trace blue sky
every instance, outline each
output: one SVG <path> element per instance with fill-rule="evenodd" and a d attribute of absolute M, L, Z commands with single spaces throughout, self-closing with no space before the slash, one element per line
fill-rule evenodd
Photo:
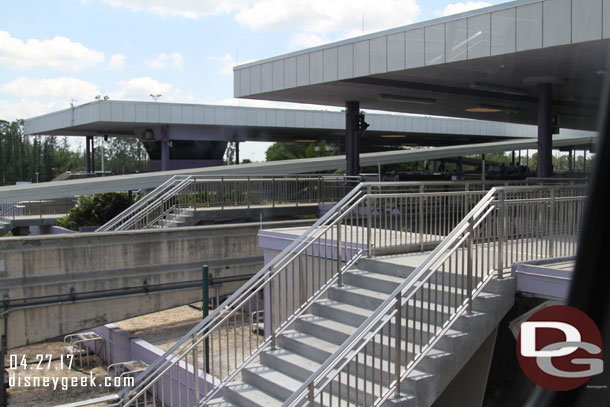
<path fill-rule="evenodd" d="M 163 94 L 159 101 L 170 102 L 235 104 L 261 106 L 288 106 L 271 102 L 237 100 L 233 99 L 232 65 L 261 59 L 312 46 L 498 3 L 503 1 L 383 0 L 143 0 L 21 0 L 5 2 L 0 26 L 0 119 L 8 120 L 30 117 L 69 107 L 73 99 L 77 105 L 91 101 L 99 94 L 122 100 L 151 100 L 150 93 Z M 261 160 L 265 146 L 246 143 L 241 157 Z"/>

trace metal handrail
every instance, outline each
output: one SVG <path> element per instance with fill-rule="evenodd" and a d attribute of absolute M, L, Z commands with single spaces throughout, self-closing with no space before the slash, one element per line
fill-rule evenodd
<path fill-rule="evenodd" d="M 131 216 L 147 206 L 158 197 L 159 193 L 172 187 L 177 182 L 185 176 L 179 175 L 175 175 L 160 185 L 141 199 L 103 225 L 96 229 L 96 232 L 108 231 L 113 229 L 123 221 L 128 220 Z"/>
<path fill-rule="evenodd" d="M 250 183 L 256 181 L 269 181 L 276 183 L 283 181 L 307 181 L 315 180 L 322 181 L 343 180 L 344 185 L 349 180 L 360 181 L 363 177 L 337 176 L 332 175 L 316 176 L 300 176 L 296 175 L 280 176 L 233 176 L 229 177 L 215 176 L 179 175 L 171 178 L 149 193 L 124 211 L 96 230 L 98 232 L 117 230 L 127 230 L 135 227 L 139 220 L 144 219 L 147 215 L 160 207 L 163 203 L 162 196 L 167 200 L 171 198 L 166 191 L 173 190 L 173 194 L 177 196 L 194 183 L 211 182 L 229 183 L 235 181 Z M 488 186 L 520 184 L 531 181 L 430 181 L 426 182 L 416 181 L 406 183 L 414 186 L 419 185 L 425 185 L 429 188 L 437 187 L 445 188 L 449 185 L 456 187 L 464 187 L 469 191 L 469 187 L 486 189 Z M 394 185 L 405 185 L 405 182 L 391 182 L 382 184 L 389 186 Z M 217 205 L 223 208 L 228 205 L 225 201 L 225 197 L 221 196 L 221 202 Z M 165 211 L 154 218 L 158 219 L 164 219 Z M 149 227 L 155 222 L 146 222 L 142 227 Z M 182 183 L 183 188 L 175 189 L 176 183 Z M 251 200 L 249 196 L 245 199 L 249 206 Z M 191 191 L 191 195 L 196 195 L 198 191 Z M 189 198 L 182 198 L 184 202 L 189 202 Z M 325 198 L 320 198 L 320 202 L 325 202 Z M 300 204 L 297 198 L 295 205 Z M 276 190 L 272 185 L 271 191 Z M 249 188 L 246 193 L 251 194 Z M 276 199 L 273 197 L 273 205 Z M 334 201 L 335 196 L 330 199 Z M 321 189 L 318 194 L 322 194 Z"/>
<path fill-rule="evenodd" d="M 161 376 L 186 354 L 191 351 L 193 343 L 188 341 L 195 335 L 213 331 L 215 327 L 220 325 L 227 318 L 222 314 L 225 309 L 237 309 L 251 298 L 250 292 L 255 291 L 269 282 L 272 277 L 269 272 L 275 267 L 277 274 L 289 256 L 302 245 L 307 244 L 321 227 L 326 224 L 332 224 L 337 213 L 336 211 L 330 211 L 308 228 L 306 232 L 290 244 L 277 256 L 273 259 L 243 285 L 208 316 L 189 331 L 180 341 L 175 344 L 160 358 L 156 361 L 141 375 L 136 378 L 136 387 L 132 389 L 124 389 L 118 394 L 123 398 L 128 390 L 135 394 L 124 406 L 129 406 L 147 390 L 148 381 Z M 336 204 L 334 208 L 342 208 L 361 193 L 362 184 L 361 183 Z M 201 343 L 205 338 L 201 336 L 195 346 Z M 175 361 L 166 366 L 168 360 Z"/>
<path fill-rule="evenodd" d="M 365 335 L 370 334 L 372 327 L 386 317 L 386 313 L 395 305 L 397 295 L 414 285 L 428 265 L 434 260 L 450 245 L 454 242 L 468 222 L 468 218 L 472 217 L 476 214 L 480 213 L 484 206 L 488 205 L 491 201 L 496 190 L 492 188 L 459 224 L 454 229 L 443 241 L 409 276 L 404 282 L 399 285 L 377 309 L 374 313 L 370 315 L 352 335 L 337 349 L 333 355 L 326 360 L 303 384 L 290 398 L 285 401 L 283 405 L 288 406 L 292 406 L 303 400 L 309 391 L 311 391 L 311 385 L 317 378 L 325 376 L 333 370 L 341 371 L 344 366 L 336 366 L 343 361 L 347 353 L 359 351 L 354 349 L 359 340 L 363 339 Z M 323 387 L 328 381 L 321 386 Z"/>
<path fill-rule="evenodd" d="M 192 180 L 192 176 L 188 176 L 180 180 L 180 178 L 175 179 L 173 185 L 169 185 L 165 192 L 160 191 L 161 195 L 147 205 L 140 211 L 129 217 L 126 221 L 115 228 L 115 230 L 126 230 L 139 221 L 147 218 L 148 215 L 158 208 L 163 206 L 166 201 L 174 197 L 186 188 L 188 187 Z M 164 209 L 160 216 L 165 216 L 166 212 Z M 150 225 L 153 222 L 148 222 L 146 226 Z"/>
<path fill-rule="evenodd" d="M 371 255 L 371 244 L 375 238 L 375 233 L 371 234 L 371 229 L 376 227 L 370 220 L 371 214 L 377 211 L 380 220 L 379 227 L 385 229 L 388 225 L 381 223 L 383 205 L 370 206 L 373 198 L 396 203 L 396 191 L 402 188 L 410 191 L 423 189 L 424 183 L 373 183 L 361 183 L 355 188 L 302 235 L 296 239 L 207 317 L 193 328 L 142 374 L 137 377 L 135 388 L 124 388 L 120 393 L 126 406 L 139 402 L 142 398 L 146 400 L 147 392 L 160 392 L 165 388 L 164 375 L 170 374 L 173 368 L 179 366 L 189 366 L 189 357 L 192 362 L 192 372 L 198 372 L 198 352 L 200 347 L 216 334 L 220 335 L 225 326 L 232 324 L 234 338 L 238 315 L 244 318 L 242 310 L 264 292 L 265 299 L 271 296 L 269 313 L 282 312 L 275 308 L 272 299 L 273 284 L 282 284 L 282 273 L 299 261 L 301 255 L 329 259 L 337 265 L 337 274 L 332 269 L 330 278 L 318 279 L 319 284 L 306 294 L 305 302 L 298 302 L 294 309 L 290 309 L 285 305 L 285 318 L 270 315 L 265 321 L 266 333 L 259 344 L 257 336 L 253 352 L 250 340 L 250 354 L 238 362 L 235 354 L 233 367 L 224 375 L 220 364 L 221 374 L 209 391 L 204 388 L 204 395 L 202 399 L 198 389 L 189 387 L 189 383 L 198 385 L 200 380 L 186 380 L 187 391 L 193 390 L 193 397 L 198 400 L 206 400 L 215 394 L 268 346 L 274 347 L 276 336 L 300 315 L 336 281 L 341 282 L 343 272 L 364 253 Z M 348 227 L 366 225 L 367 227 L 355 233 L 362 233 L 368 228 L 368 238 L 356 241 L 362 243 L 360 247 L 341 239 L 341 233 L 346 233 Z M 437 195 L 443 198 L 462 195 L 466 198 L 473 194 L 437 192 L 427 194 L 404 194 L 405 199 L 413 199 L 417 202 L 423 202 Z M 464 215 L 459 214 L 461 221 L 446 241 L 445 247 L 455 240 L 464 226 Z M 484 211 L 489 207 L 477 201 L 469 214 Z M 420 237 L 424 230 L 420 221 L 418 233 Z M 485 211 L 482 217 L 487 217 L 490 212 Z M 535 191 L 541 188 L 524 187 Z M 330 258 L 326 252 L 330 246 Z M 330 230 L 331 238 L 326 237 Z M 458 242 L 465 241 L 463 236 Z M 435 260 L 431 258 L 426 264 Z"/>
<path fill-rule="evenodd" d="M 426 258 L 388 297 L 332 355 L 284 402 L 282 406 L 294 406 L 308 398 L 310 406 L 353 360 L 381 331 L 400 311 L 412 298 L 416 293 L 431 277 L 436 270 L 431 267 L 448 259 L 468 238 L 473 239 L 473 230 L 479 226 L 484 219 L 490 217 L 497 205 L 505 205 L 504 196 L 505 192 L 519 192 L 547 190 L 553 190 L 558 187 L 540 187 L 534 188 L 527 186 L 523 187 L 504 187 L 492 188 L 451 232 Z M 456 307 L 453 315 L 426 345 L 421 347 L 418 355 L 404 370 L 400 369 L 400 354 L 394 363 L 398 368 L 392 382 L 387 384 L 387 390 L 375 401 L 375 405 L 380 405 L 394 393 L 398 396 L 399 384 L 415 367 L 418 361 L 426 355 L 441 337 L 467 308 L 472 306 L 472 299 L 494 275 L 490 272 L 479 284 L 466 294 L 468 298 L 460 307 Z M 517 203 L 547 201 L 545 197 L 539 200 L 515 200 L 510 202 Z M 570 201 L 577 197 L 569 197 L 557 200 Z M 501 193 L 502 201 L 498 204 L 497 199 Z M 401 340 L 398 334 L 397 350 Z M 502 277 L 502 268 L 497 274 Z M 401 327 L 396 327 L 395 332 L 400 331 Z"/>

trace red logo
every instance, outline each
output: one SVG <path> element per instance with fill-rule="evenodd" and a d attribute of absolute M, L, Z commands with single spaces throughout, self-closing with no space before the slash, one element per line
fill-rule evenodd
<path fill-rule="evenodd" d="M 521 328 L 517 342 L 517 352 L 519 364 L 526 375 L 532 382 L 548 390 L 557 391 L 566 391 L 584 385 L 592 376 L 603 372 L 602 349 L 602 340 L 600 332 L 596 325 L 587 314 L 573 307 L 559 305 L 545 308 L 535 313 L 525 322 L 521 324 Z"/>

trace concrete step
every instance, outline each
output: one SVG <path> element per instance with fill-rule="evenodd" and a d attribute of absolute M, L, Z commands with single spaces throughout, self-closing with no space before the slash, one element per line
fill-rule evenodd
<path fill-rule="evenodd" d="M 324 299 L 316 302 L 312 308 L 312 314 L 333 320 L 342 322 L 357 328 L 373 313 L 373 311 L 328 299 Z M 403 338 L 406 338 L 408 325 L 409 335 L 419 335 L 423 332 L 426 333 L 434 330 L 434 326 L 420 321 L 416 322 L 412 319 L 402 318 L 401 326 Z M 444 338 L 440 340 L 437 346 L 440 349 L 451 351 L 456 350 L 455 343 L 457 337 L 467 334 L 455 329 L 450 329 L 446 334 Z M 391 332 L 394 331 L 395 322 L 393 321 L 390 325 Z M 384 328 L 384 333 L 388 330 Z"/>
<path fill-rule="evenodd" d="M 384 258 L 368 259 L 370 258 L 363 258 L 358 261 L 357 268 L 359 269 L 377 273 L 384 274 L 401 278 L 406 278 L 411 272 L 415 270 L 416 267 L 408 265 L 403 265 L 389 262 L 384 260 Z"/>
<path fill-rule="evenodd" d="M 317 341 L 321 340 L 327 343 L 334 344 L 337 348 L 342 345 L 358 328 L 349 325 L 343 324 L 324 318 L 312 315 L 307 315 L 299 319 L 296 324 L 296 329 L 310 337 L 303 337 L 301 341 L 303 348 L 313 340 Z M 388 338 L 387 329 L 375 336 L 375 344 L 371 343 L 367 346 L 367 351 L 370 356 L 382 356 L 386 360 L 390 357 L 395 354 L 395 340 Z M 405 349 L 410 352 L 419 352 L 421 342 L 426 343 L 431 334 L 423 333 L 414 335 L 414 331 L 409 331 L 410 334 L 408 338 L 404 336 L 402 342 L 401 349 Z M 444 347 L 450 347 L 449 351 L 438 347 L 431 350 L 428 357 L 437 359 L 449 356 L 457 346 L 446 343 Z M 449 336 L 444 342 L 453 342 L 460 336 Z M 435 366 L 434 362 L 431 366 Z"/>
<path fill-rule="evenodd" d="M 277 398 L 286 399 L 296 391 L 306 379 L 318 369 L 320 365 L 308 359 L 282 349 L 268 352 L 268 356 L 262 357 L 263 365 L 257 365 L 244 374 L 244 381 L 254 386 L 265 389 Z M 394 363 L 386 364 L 381 369 L 373 364 L 373 358 L 369 356 L 365 359 L 361 356 L 357 367 L 361 373 L 360 379 L 356 380 L 354 376 L 356 368 L 355 364 L 351 364 L 349 386 L 347 386 L 347 376 L 343 373 L 340 386 L 338 376 L 333 381 L 333 395 L 340 400 L 349 399 L 353 402 L 356 398 L 363 399 L 364 395 L 363 389 L 371 389 L 374 383 L 386 386 L 394 378 L 386 372 L 394 372 Z M 406 381 L 411 381 L 416 384 L 432 380 L 431 375 L 416 370 L 410 374 Z M 302 368 L 306 365 L 310 368 Z"/>
<path fill-rule="evenodd" d="M 341 302 L 366 308 L 374 311 L 387 298 L 387 294 L 351 285 L 345 284 L 342 286 L 331 287 L 328 292 L 328 298 Z"/>
<path fill-rule="evenodd" d="M 404 282 L 405 278 L 391 275 L 362 270 L 351 270 L 344 275 L 344 283 L 355 286 L 385 293 L 390 293 L 397 287 Z"/>
<path fill-rule="evenodd" d="M 223 388 L 223 398 L 227 401 L 243 407 L 249 406 L 264 407 L 270 407 L 281 406 L 283 401 L 249 384 L 242 382 L 237 382 L 235 383 L 231 383 Z"/>
<path fill-rule="evenodd" d="M 283 401 L 289 398 L 301 385 L 303 381 L 296 379 L 289 375 L 265 365 L 258 364 L 245 369 L 242 373 L 243 381 L 257 388 L 263 389 L 268 393 L 277 398 Z"/>
<path fill-rule="evenodd" d="M 222 398 L 218 398 L 218 399 L 213 400 L 206 403 L 206 406 L 213 407 L 239 407 L 239 405 L 235 404 L 232 403 L 227 401 Z"/>
<path fill-rule="evenodd" d="M 319 363 L 324 363 L 339 347 L 339 345 L 333 343 L 322 339 L 313 337 L 307 334 L 294 330 L 287 330 L 277 338 L 278 343 L 281 347 L 306 358 Z"/>

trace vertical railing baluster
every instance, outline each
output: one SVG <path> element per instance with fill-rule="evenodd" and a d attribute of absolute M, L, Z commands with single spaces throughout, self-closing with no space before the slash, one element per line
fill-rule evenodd
<path fill-rule="evenodd" d="M 402 333 L 402 296 L 400 291 L 396 298 L 397 303 L 395 328 L 395 340 L 394 375 L 396 383 L 396 387 L 394 395 L 395 397 L 399 397 L 400 393 L 401 364 Z M 408 320 L 406 324 L 408 325 Z"/>
<path fill-rule="evenodd" d="M 472 311 L 472 290 L 473 284 L 472 280 L 473 272 L 473 245 L 474 225 L 474 221 L 471 217 L 468 221 L 468 228 L 467 251 L 467 292 L 468 312 L 471 313 Z"/>

